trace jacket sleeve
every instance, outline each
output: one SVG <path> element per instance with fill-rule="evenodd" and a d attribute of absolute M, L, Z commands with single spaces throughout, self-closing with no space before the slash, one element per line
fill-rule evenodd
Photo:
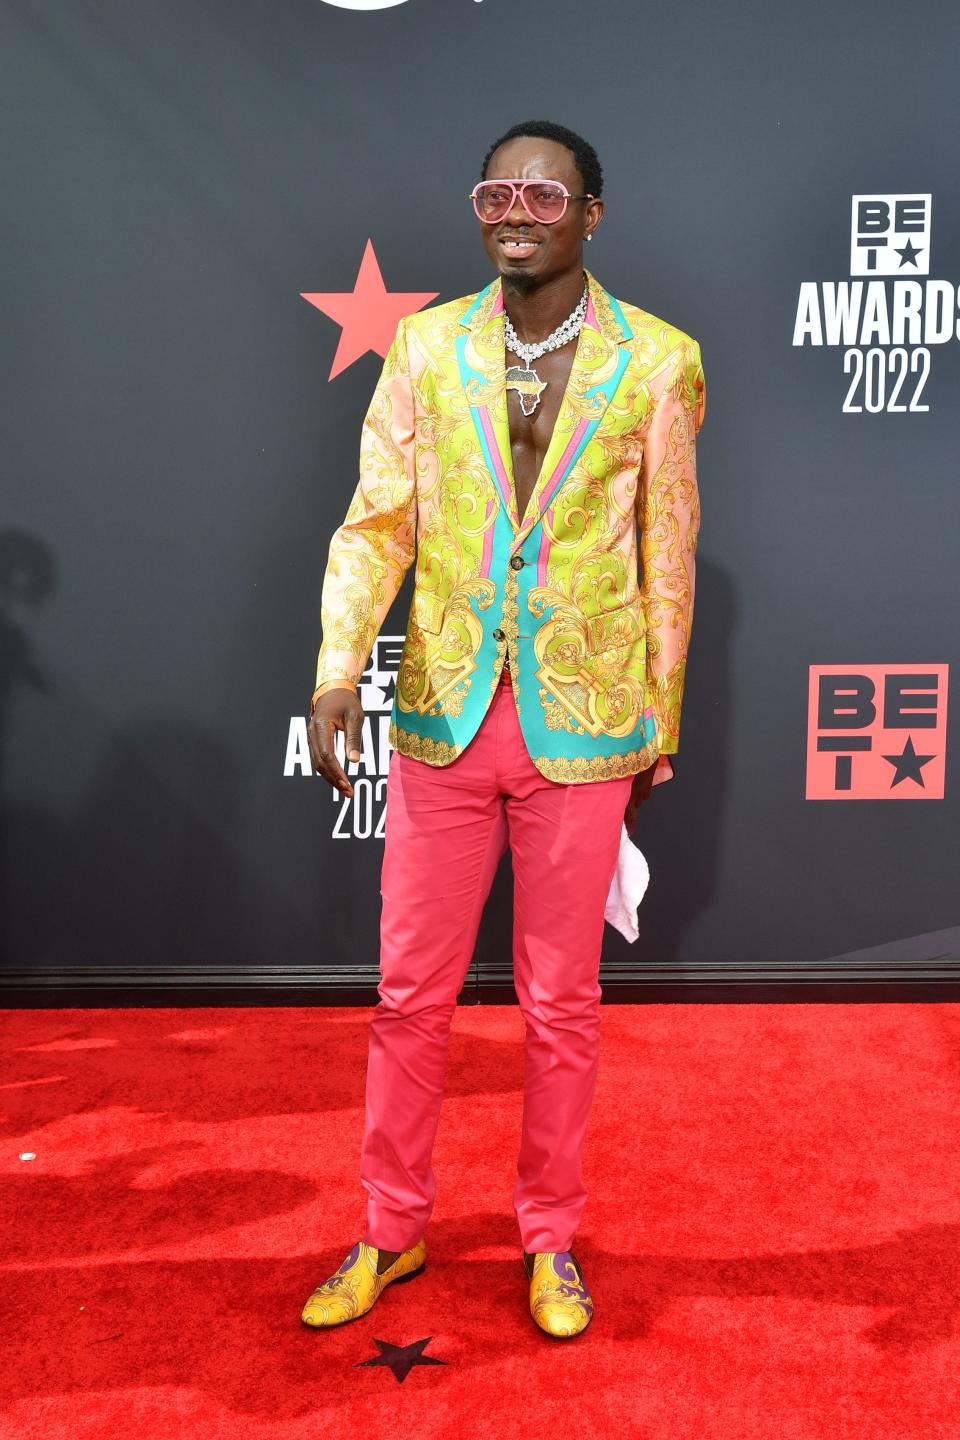
<path fill-rule="evenodd" d="M 686 663 L 692 625 L 695 583 L 695 555 L 701 519 L 696 470 L 696 438 L 705 412 L 705 383 L 698 342 L 686 338 L 677 351 L 677 362 L 657 397 L 644 448 L 638 502 L 643 577 L 641 591 L 647 634 L 647 678 L 656 722 L 659 757 L 653 783 L 674 778 L 671 756 L 677 752 Z"/>
<path fill-rule="evenodd" d="M 335 686 L 355 689 L 365 669 L 375 641 L 416 552 L 415 414 L 407 348 L 406 320 L 401 321 L 361 429 L 359 480 L 344 520 L 331 537 L 321 599 L 322 643 L 318 654 L 315 687 L 311 701 L 311 713 L 320 693 Z"/>

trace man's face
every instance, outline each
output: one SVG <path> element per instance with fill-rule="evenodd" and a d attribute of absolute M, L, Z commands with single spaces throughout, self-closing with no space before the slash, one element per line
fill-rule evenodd
<path fill-rule="evenodd" d="M 511 209 L 501 220 L 491 224 L 479 222 L 486 252 L 505 281 L 522 290 L 531 290 L 551 279 L 582 267 L 582 245 L 585 235 L 596 227 L 603 209 L 602 201 L 570 200 L 560 221 L 550 224 L 537 223 L 525 210 L 517 196 Z M 503 144 L 491 158 L 485 178 L 489 180 L 508 179 L 547 179 L 561 182 L 571 195 L 583 195 L 585 187 L 571 151 L 556 141 L 520 136 Z M 506 242 L 521 240 L 533 242 L 533 248 L 516 249 Z"/>

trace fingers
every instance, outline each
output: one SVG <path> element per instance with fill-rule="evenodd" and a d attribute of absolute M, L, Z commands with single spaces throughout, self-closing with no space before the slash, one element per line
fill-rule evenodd
<path fill-rule="evenodd" d="M 360 759 L 360 742 L 362 734 L 363 714 L 362 708 L 355 697 L 340 709 L 317 708 L 308 726 L 308 740 L 314 769 L 343 795 L 349 798 L 353 796 L 354 789 L 337 757 L 334 742 L 335 730 L 345 730 L 347 742 L 346 749 L 348 759 L 355 760 Z"/>
<path fill-rule="evenodd" d="M 345 750 L 348 760 L 359 761 L 361 752 L 360 748 L 362 736 L 363 716 L 362 710 L 359 705 L 347 715 L 345 729 Z"/>

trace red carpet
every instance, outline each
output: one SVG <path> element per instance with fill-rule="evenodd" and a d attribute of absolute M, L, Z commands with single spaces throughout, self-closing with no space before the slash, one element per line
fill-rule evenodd
<path fill-rule="evenodd" d="M 0 1436 L 26 1440 L 308 1437 L 645 1437 L 655 1440 L 851 1440 L 960 1438 L 960 1004 L 604 1007 L 600 1078 L 585 1165 L 590 1194 L 576 1246 L 597 1311 L 586 1334 L 568 1343 L 542 1336 L 529 1316 L 511 1197 L 521 1105 L 521 1015 L 515 1007 L 458 1009 L 436 1155 L 439 1190 L 423 1276 L 387 1291 L 369 1316 L 333 1332 L 309 1332 L 298 1322 L 301 1304 L 362 1233 L 364 1194 L 357 1179 L 368 1010 L 285 1008 L 4 1011 L 0 1087 L 4 1208 L 0 1288 L 7 1362 L 0 1371 Z M 385 1367 L 355 1367 L 377 1353 L 374 1337 L 402 1346 L 430 1336 L 425 1353 L 447 1364 L 414 1367 L 401 1385 Z"/>

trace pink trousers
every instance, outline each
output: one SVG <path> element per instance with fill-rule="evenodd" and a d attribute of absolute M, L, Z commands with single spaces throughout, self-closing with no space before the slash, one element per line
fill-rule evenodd
<path fill-rule="evenodd" d="M 380 1249 L 401 1251 L 420 1239 L 433 1210 L 436 1188 L 431 1158 L 441 1105 L 452 1016 L 471 961 L 481 916 L 501 855 L 510 846 L 514 880 L 513 964 L 516 991 L 525 1022 L 522 1130 L 513 1203 L 525 1251 L 569 1250 L 587 1198 L 581 1162 L 599 1060 L 599 969 L 605 902 L 613 877 L 632 776 L 572 785 L 550 781 L 533 766 L 522 737 L 511 684 L 500 683 L 478 733 L 456 760 L 441 768 L 392 751 L 388 775 L 382 882 L 380 997 L 370 1021 L 360 1179 L 368 1195 L 365 1242 Z"/>

